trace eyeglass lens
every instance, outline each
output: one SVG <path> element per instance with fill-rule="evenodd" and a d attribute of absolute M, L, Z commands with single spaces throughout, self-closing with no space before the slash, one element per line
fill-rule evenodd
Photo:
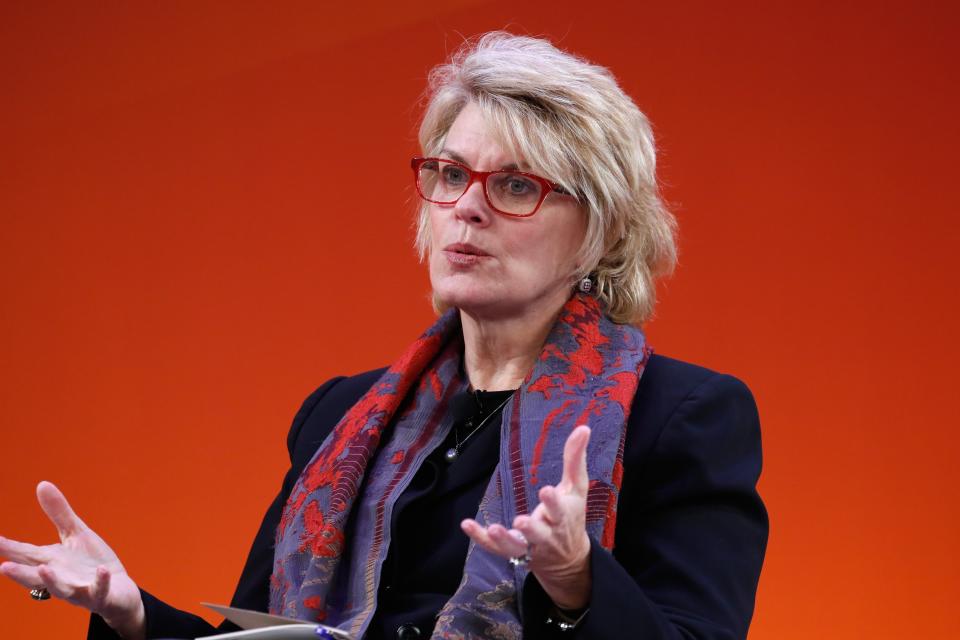
<path fill-rule="evenodd" d="M 523 174 L 506 171 L 499 171 L 487 175 L 484 186 L 490 204 L 496 209 L 505 213 L 517 215 L 526 215 L 532 213 L 540 202 L 543 188 L 540 183 Z M 462 196 L 471 182 L 471 173 L 461 165 L 440 160 L 428 160 L 420 165 L 418 176 L 418 183 L 421 194 L 425 199 L 441 204 L 452 204 Z"/>

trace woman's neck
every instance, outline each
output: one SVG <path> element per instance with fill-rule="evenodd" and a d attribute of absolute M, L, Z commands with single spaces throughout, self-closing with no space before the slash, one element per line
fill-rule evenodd
<path fill-rule="evenodd" d="M 531 371 L 560 310 L 556 308 L 538 312 L 528 312 L 522 316 L 492 319 L 478 316 L 463 310 L 460 311 L 465 349 L 464 354 L 464 366 L 472 388 L 491 391 L 517 389 Z"/>

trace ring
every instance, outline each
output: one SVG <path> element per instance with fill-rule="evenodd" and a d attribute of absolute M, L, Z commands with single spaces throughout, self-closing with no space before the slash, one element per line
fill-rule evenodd
<path fill-rule="evenodd" d="M 520 556 L 514 556 L 509 558 L 510 564 L 515 567 L 519 567 L 524 566 L 529 563 L 531 559 L 528 551 Z"/>
<path fill-rule="evenodd" d="M 50 599 L 51 595 L 47 588 L 42 586 L 32 588 L 29 593 L 32 599 L 38 601 L 42 601 Z"/>

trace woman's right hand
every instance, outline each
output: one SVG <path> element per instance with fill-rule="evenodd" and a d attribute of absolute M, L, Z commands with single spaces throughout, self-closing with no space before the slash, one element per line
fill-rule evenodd
<path fill-rule="evenodd" d="M 56 486 L 48 482 L 41 482 L 37 487 L 37 496 L 41 507 L 58 530 L 61 543 L 41 546 L 0 538 L 0 556 L 9 560 L 0 564 L 0 573 L 29 589 L 44 587 L 54 596 L 98 614 L 125 639 L 140 640 L 145 636 L 145 619 L 143 605 L 139 590 L 111 548 L 74 513 L 66 499 Z"/>

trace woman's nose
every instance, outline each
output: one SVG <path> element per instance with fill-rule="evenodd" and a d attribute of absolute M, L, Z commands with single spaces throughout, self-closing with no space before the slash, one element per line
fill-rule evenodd
<path fill-rule="evenodd" d="M 470 185 L 459 199 L 454 206 L 455 214 L 462 220 L 467 223 L 481 226 L 486 226 L 490 221 L 494 212 L 489 208 L 484 191 L 484 185 L 478 181 Z"/>

